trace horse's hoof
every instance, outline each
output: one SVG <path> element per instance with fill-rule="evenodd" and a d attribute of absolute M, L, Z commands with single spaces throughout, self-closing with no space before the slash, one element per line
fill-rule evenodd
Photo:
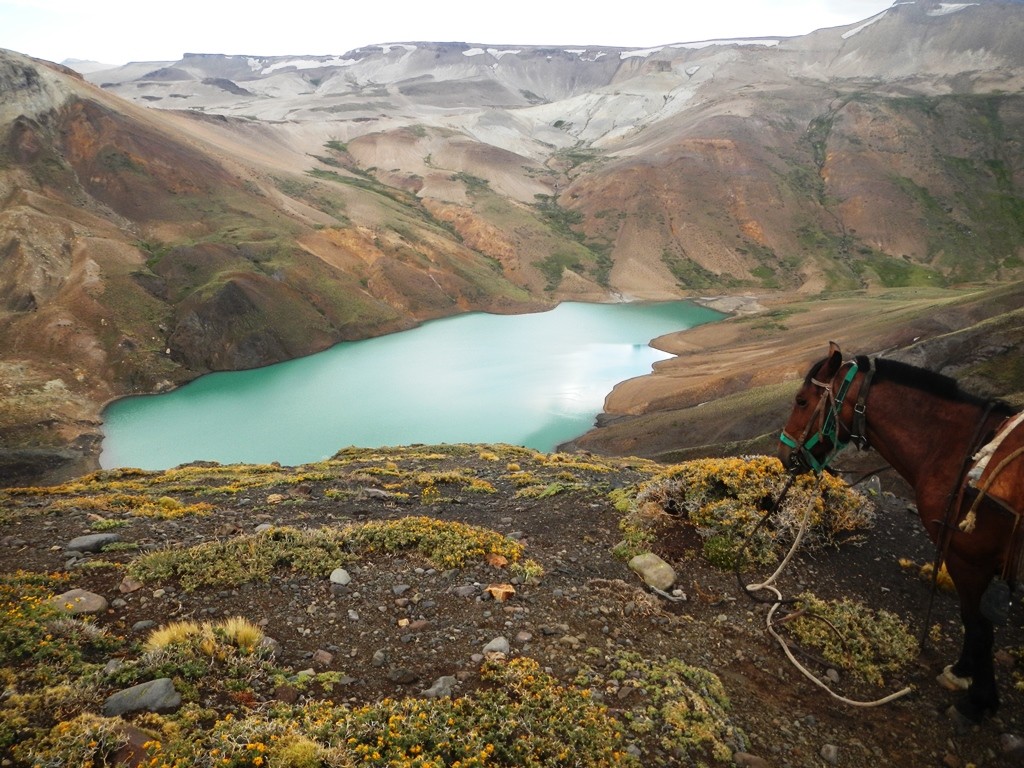
<path fill-rule="evenodd" d="M 937 676 L 936 681 L 943 687 L 952 691 L 958 691 L 967 690 L 971 683 L 971 678 L 966 678 L 956 675 L 952 670 L 952 665 L 947 665 L 942 672 Z"/>
<path fill-rule="evenodd" d="M 949 706 L 947 710 L 946 715 L 956 728 L 961 731 L 967 730 L 978 725 L 981 721 L 980 715 L 976 719 L 970 715 L 961 711 L 958 705 L 954 704 Z"/>
<path fill-rule="evenodd" d="M 979 703 L 967 694 L 958 697 L 948 711 L 950 717 L 958 727 L 966 727 L 978 725 L 987 718 L 995 715 L 999 706 L 998 701 L 986 704 Z"/>

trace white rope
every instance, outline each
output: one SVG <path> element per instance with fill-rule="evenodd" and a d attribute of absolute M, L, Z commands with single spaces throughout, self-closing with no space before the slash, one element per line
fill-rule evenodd
<path fill-rule="evenodd" d="M 786 567 L 796 552 L 808 526 L 813 499 L 812 495 L 805 510 L 798 532 L 787 554 L 777 569 L 765 582 L 745 586 L 748 592 L 753 592 L 765 590 L 773 593 L 777 599 L 766 616 L 766 629 L 777 641 L 792 664 L 807 678 L 834 698 L 848 705 L 858 707 L 871 707 L 883 705 L 910 693 L 914 688 L 908 686 L 883 698 L 872 701 L 861 701 L 849 699 L 835 692 L 797 660 L 785 639 L 775 630 L 773 620 L 774 614 L 783 604 L 782 593 L 773 585 Z"/>

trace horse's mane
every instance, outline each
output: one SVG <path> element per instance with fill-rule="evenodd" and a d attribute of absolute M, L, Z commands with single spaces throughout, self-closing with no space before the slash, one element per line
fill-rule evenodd
<path fill-rule="evenodd" d="M 930 370 L 892 359 L 878 358 L 871 360 L 866 356 L 860 355 L 855 359 L 860 370 L 866 370 L 873 365 L 875 369 L 875 381 L 885 380 L 924 391 L 947 400 L 986 407 L 991 404 L 994 412 L 1008 415 L 1017 411 L 1014 407 L 1002 400 L 985 398 L 963 390 L 956 379 Z"/>

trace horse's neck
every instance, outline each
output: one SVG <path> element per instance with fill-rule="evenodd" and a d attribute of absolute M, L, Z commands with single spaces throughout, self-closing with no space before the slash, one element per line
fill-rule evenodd
<path fill-rule="evenodd" d="M 945 495 L 950 491 L 973 448 L 972 444 L 984 415 L 983 409 L 973 404 L 950 401 L 910 387 L 880 382 L 875 388 L 869 401 L 867 415 L 868 436 L 873 447 L 920 495 L 924 488 Z M 948 478 L 948 488 L 933 488 L 937 478 Z"/>

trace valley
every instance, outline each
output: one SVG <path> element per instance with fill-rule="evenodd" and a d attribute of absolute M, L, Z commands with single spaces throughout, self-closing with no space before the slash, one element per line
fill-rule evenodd
<path fill-rule="evenodd" d="M 6 373 L 0 395 L 0 475 L 7 484 L 60 481 L 95 467 L 101 409 L 114 398 L 171 389 L 208 372 L 256 368 L 464 312 L 527 313 L 565 302 L 731 298 L 764 311 L 741 315 L 715 329 L 737 354 L 769 354 L 773 361 L 754 377 L 714 339 L 702 334 L 658 342 L 685 353 L 647 379 L 623 383 L 608 399 L 601 427 L 576 443 L 592 450 L 668 455 L 690 449 L 726 452 L 760 436 L 777 402 L 756 387 L 793 378 L 833 335 L 849 349 L 902 350 L 954 373 L 970 367 L 953 356 L 921 357 L 922 344 L 998 326 L 1005 344 L 983 346 L 997 394 L 1013 397 L 1024 387 L 1016 356 L 1014 285 L 1024 277 L 1024 100 L 1024 20 L 1019 2 L 992 0 L 960 7 L 925 1 L 899 4 L 865 22 L 791 38 L 670 43 L 653 49 L 497 47 L 473 43 L 389 42 L 331 56 L 241 57 L 198 52 L 173 61 L 78 71 L 0 50 L 0 183 L 0 360 Z M 741 392 L 752 381 L 750 413 L 726 426 L 689 427 L 689 438 L 664 427 L 684 409 Z"/>

